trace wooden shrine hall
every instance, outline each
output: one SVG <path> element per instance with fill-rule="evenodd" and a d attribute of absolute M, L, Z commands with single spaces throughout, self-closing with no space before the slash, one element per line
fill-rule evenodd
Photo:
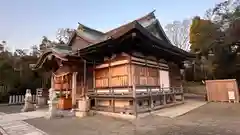
<path fill-rule="evenodd" d="M 136 116 L 140 113 L 147 112 L 182 103 L 184 99 L 183 97 L 182 78 L 181 71 L 184 67 L 183 62 L 188 59 L 193 57 L 193 55 L 172 45 L 162 28 L 157 18 L 155 16 L 153 11 L 145 16 L 107 32 L 101 32 L 83 25 L 79 23 L 79 27 L 74 32 L 69 42 L 64 45 L 57 45 L 43 53 L 36 64 L 33 66 L 34 70 L 43 69 L 47 71 L 52 71 L 52 82 L 51 87 L 55 90 L 59 92 L 59 109 L 68 109 L 81 107 L 78 103 L 81 99 L 89 100 L 90 104 L 88 105 L 90 110 L 102 112 L 118 113 L 132 115 Z"/>

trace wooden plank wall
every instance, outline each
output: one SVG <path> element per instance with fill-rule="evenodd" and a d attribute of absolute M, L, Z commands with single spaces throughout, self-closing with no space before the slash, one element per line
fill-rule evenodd
<path fill-rule="evenodd" d="M 109 69 L 107 68 L 101 68 L 103 69 L 99 69 L 95 70 L 95 75 L 96 85 L 95 83 L 96 87 L 97 88 L 101 88 L 110 86 L 109 85 Z"/>
<path fill-rule="evenodd" d="M 169 71 L 170 85 L 172 87 L 180 87 L 182 83 L 181 78 L 180 69 L 177 64 L 171 63 L 166 63 L 152 59 L 153 60 L 145 59 L 145 58 L 138 55 L 133 55 L 135 56 L 131 56 L 131 64 L 132 64 L 131 68 L 133 76 L 133 80 L 136 86 L 160 86 L 160 74 L 159 70 L 165 70 Z M 96 88 L 106 88 L 110 86 L 109 82 L 111 82 L 111 87 L 125 87 L 130 86 L 132 85 L 131 80 L 131 76 L 129 76 L 130 72 L 129 67 L 130 60 L 129 56 L 125 54 L 125 55 L 120 54 L 111 59 L 106 60 L 103 64 L 97 65 L 96 69 L 95 70 Z"/>
<path fill-rule="evenodd" d="M 229 97 L 228 92 L 234 92 L 235 99 L 234 102 L 239 102 L 239 92 L 237 83 L 235 79 L 226 79 L 224 80 L 207 80 L 206 82 L 206 86 L 208 101 L 215 101 L 215 102 L 219 101 L 223 102 L 227 101 L 227 102 L 229 101 Z"/>
<path fill-rule="evenodd" d="M 143 55 L 135 53 L 132 57 L 132 61 L 134 69 L 134 79 L 136 86 L 151 86 L 160 87 L 160 70 L 169 70 L 167 63 L 162 62 L 157 60 L 156 58 L 152 57 L 144 57 Z"/>
<path fill-rule="evenodd" d="M 96 88 L 116 87 L 125 87 L 129 86 L 128 67 L 129 60 L 129 56 L 125 55 L 116 55 L 110 59 L 106 59 L 106 61 L 102 64 L 96 66 L 95 73 L 95 77 L 96 85 L 95 83 Z"/>
<path fill-rule="evenodd" d="M 146 57 L 132 56 L 121 53 L 123 54 L 116 55 L 111 58 L 106 58 L 104 63 L 101 64 L 97 64 L 93 74 L 93 87 L 96 93 L 92 97 L 95 101 L 95 106 L 91 106 L 96 110 L 102 111 L 119 112 L 130 112 L 137 116 L 137 112 L 141 112 L 147 110 L 157 109 L 157 108 L 165 105 L 170 97 L 174 96 L 175 93 L 170 94 L 166 95 L 160 94 L 156 95 L 156 91 L 158 93 L 160 90 L 160 71 L 164 70 L 169 71 L 169 70 L 173 71 L 170 77 L 177 75 L 181 71 L 175 66 L 168 67 L 168 63 L 163 60 L 159 61 L 153 58 L 146 59 Z M 141 94 L 139 97 L 139 92 L 141 93 L 143 91 L 148 93 L 145 97 Z M 128 93 L 131 88 L 134 91 Z M 171 102 L 175 101 L 173 97 Z M 174 71 L 178 69 L 180 71 Z M 125 95 L 127 93 L 130 95 Z M 154 93 L 155 95 L 150 95 Z M 138 92 L 138 95 L 135 93 Z"/>
<path fill-rule="evenodd" d="M 134 75 L 135 85 L 138 86 L 159 86 L 159 82 L 158 80 L 159 76 L 158 73 L 158 69 L 150 67 L 148 67 L 140 65 L 134 65 L 134 72 L 135 70 Z"/>
<path fill-rule="evenodd" d="M 123 86 L 127 87 L 129 85 L 128 82 L 128 66 L 126 65 L 118 65 L 120 66 L 111 67 L 111 83 L 112 87 L 125 87 Z"/>

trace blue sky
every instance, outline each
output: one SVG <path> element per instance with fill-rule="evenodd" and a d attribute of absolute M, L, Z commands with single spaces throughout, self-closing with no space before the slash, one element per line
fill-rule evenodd
<path fill-rule="evenodd" d="M 214 6 L 214 5 L 223 0 L 144 0 L 93 0 L 24 0 L 0 0 L 0 41 L 5 39 L 8 43 L 8 47 L 11 51 L 17 48 L 28 48 L 33 45 L 37 45 L 40 43 L 42 36 L 46 36 L 54 40 L 58 28 L 76 28 L 78 23 L 78 22 L 102 31 L 106 31 L 138 18 L 154 10 L 156 10 L 155 14 L 163 26 L 175 20 L 182 20 L 196 15 L 203 16 L 206 10 Z"/>

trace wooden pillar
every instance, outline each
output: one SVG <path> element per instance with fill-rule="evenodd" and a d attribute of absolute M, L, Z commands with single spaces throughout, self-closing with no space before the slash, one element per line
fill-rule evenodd
<path fill-rule="evenodd" d="M 134 66 L 132 66 L 132 57 L 130 54 L 129 59 L 129 72 L 130 76 L 129 76 L 131 81 L 129 81 L 131 86 L 132 86 L 132 91 L 133 103 L 133 107 L 134 111 L 133 111 L 136 117 L 137 117 L 138 113 L 137 104 L 138 101 L 136 96 L 136 92 L 135 79 L 134 72 L 135 74 Z"/>
<path fill-rule="evenodd" d="M 127 70 L 128 74 L 128 90 L 132 92 L 130 93 L 133 94 L 132 87 L 132 80 L 133 82 L 132 78 L 133 80 L 132 75 L 131 62 L 131 56 L 129 56 L 129 57 L 128 61 L 129 59 L 128 64 L 128 72 Z"/>
<path fill-rule="evenodd" d="M 64 79 L 63 77 L 65 76 L 61 76 L 61 87 L 60 92 L 60 96 L 62 96 L 62 91 Z"/>
<path fill-rule="evenodd" d="M 112 87 L 112 80 L 111 67 L 111 58 L 109 59 L 108 68 L 108 86 L 110 90 L 111 94 L 113 94 Z"/>
<path fill-rule="evenodd" d="M 112 88 L 112 77 L 111 66 L 111 62 L 113 58 L 113 55 L 110 59 L 109 57 L 108 66 L 108 85 L 109 91 L 111 95 L 112 96 L 111 101 L 112 112 L 115 112 L 115 108 L 114 101 L 115 100 L 114 96 L 114 92 Z"/>
<path fill-rule="evenodd" d="M 152 96 L 152 89 L 149 89 L 149 95 L 150 105 L 149 106 L 151 111 L 152 111 L 154 106 Z"/>
<path fill-rule="evenodd" d="M 161 65 L 159 64 L 161 64 L 158 59 L 158 80 L 159 90 L 161 90 L 161 71 L 160 73 L 161 69 Z"/>
<path fill-rule="evenodd" d="M 93 65 L 93 88 L 95 93 L 96 85 L 96 78 L 95 75 L 96 77 L 95 72 L 95 65 L 96 67 L 95 62 L 94 60 Z"/>
<path fill-rule="evenodd" d="M 87 87 L 86 80 L 87 66 L 86 60 L 82 61 L 84 62 L 84 79 L 83 77 L 84 81 L 83 79 L 84 83 L 83 81 L 84 85 L 84 92 L 83 95 L 85 99 L 86 97 L 87 90 L 86 87 Z"/>
<path fill-rule="evenodd" d="M 166 98 L 167 100 L 166 95 L 164 91 L 163 88 L 161 88 L 163 92 L 163 105 L 166 105 Z"/>
<path fill-rule="evenodd" d="M 136 94 L 135 83 L 135 78 L 134 74 L 135 70 L 134 72 L 134 66 L 132 66 L 132 58 L 130 57 L 132 57 L 130 54 L 129 59 L 129 73 L 130 71 L 129 75 L 129 79 L 130 77 L 129 82 L 131 84 L 128 84 L 132 86 L 132 93 L 134 98 L 136 98 Z"/>
<path fill-rule="evenodd" d="M 73 72 L 72 75 L 72 106 L 75 106 L 76 104 L 76 98 L 77 84 L 77 76 L 78 72 Z"/>
<path fill-rule="evenodd" d="M 96 63 L 94 60 L 93 65 L 93 84 L 94 98 L 94 102 L 96 109 L 98 109 L 97 105 L 97 101 L 96 97 L 97 93 L 96 86 L 96 73 L 95 72 L 96 66 L 95 62 Z"/>
<path fill-rule="evenodd" d="M 175 104 L 176 100 L 176 91 L 174 87 L 172 87 L 173 91 L 173 101 Z"/>
<path fill-rule="evenodd" d="M 148 104 L 149 102 L 148 107 L 151 112 L 152 108 L 152 93 L 150 88 L 148 87 L 147 86 L 148 100 Z M 148 59 L 144 58 L 145 63 L 145 67 L 147 70 L 147 72 L 149 72 L 148 67 L 147 60 Z M 147 73 L 146 78 L 146 83 L 148 86 L 148 79 L 149 77 Z"/>
<path fill-rule="evenodd" d="M 182 84 L 181 86 L 180 90 L 181 88 L 182 97 L 182 101 L 184 101 L 184 92 Z"/>
<path fill-rule="evenodd" d="M 54 80 L 54 74 L 52 72 L 51 79 L 51 88 L 55 89 L 54 88 L 54 83 L 55 85 Z"/>
<path fill-rule="evenodd" d="M 112 107 L 112 112 L 115 112 L 115 99 L 113 97 L 111 101 Z"/>

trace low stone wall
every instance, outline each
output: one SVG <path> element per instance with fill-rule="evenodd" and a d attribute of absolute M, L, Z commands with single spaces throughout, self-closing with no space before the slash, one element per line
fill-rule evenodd
<path fill-rule="evenodd" d="M 194 86 L 184 86 L 184 93 L 188 93 L 200 95 L 204 95 L 207 94 L 206 88 L 205 85 L 196 85 Z"/>

